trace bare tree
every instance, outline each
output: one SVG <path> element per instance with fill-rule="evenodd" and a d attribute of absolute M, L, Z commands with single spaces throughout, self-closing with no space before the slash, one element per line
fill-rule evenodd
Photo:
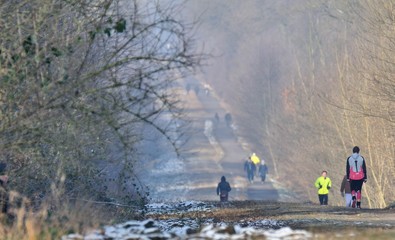
<path fill-rule="evenodd" d="M 357 22 L 355 33 L 357 41 L 356 47 L 360 57 L 355 58 L 353 62 L 353 67 L 357 74 L 354 75 L 358 82 L 359 89 L 358 90 L 359 97 L 351 100 L 353 106 L 350 110 L 353 114 L 363 119 L 363 124 L 360 128 L 366 141 L 367 152 L 369 159 L 368 164 L 371 169 L 371 185 L 367 184 L 366 192 L 370 197 L 370 204 L 379 207 L 384 207 L 394 201 L 395 197 L 390 189 L 390 185 L 394 182 L 393 175 L 393 171 L 395 163 L 394 146 L 394 141 L 395 126 L 394 122 L 395 116 L 394 108 L 395 96 L 394 88 L 395 90 L 394 69 L 395 59 L 393 53 L 395 34 L 393 27 L 395 23 L 393 3 L 386 1 L 364 1 L 350 6 L 350 17 L 353 22 Z"/>
<path fill-rule="evenodd" d="M 201 55 L 195 53 L 192 36 L 193 24 L 186 24 L 174 17 L 181 6 L 170 3 L 163 4 L 159 1 L 78 0 L 64 1 L 0 1 L 1 20 L 0 61 L 1 82 L 0 95 L 0 145 L 2 158 L 11 164 L 15 189 L 30 196 L 48 193 L 51 185 L 65 181 L 65 195 L 92 195 L 95 191 L 99 197 L 106 197 L 105 190 L 100 187 L 105 179 L 103 173 L 108 162 L 118 167 L 112 176 L 125 178 L 119 183 L 127 182 L 123 189 L 132 187 L 129 183 L 133 178 L 134 144 L 141 139 L 140 127 L 148 124 L 166 137 L 176 148 L 176 136 L 170 132 L 175 130 L 173 122 L 182 117 L 182 111 L 174 90 L 177 79 L 184 76 L 199 64 Z M 165 122 L 163 114 L 170 115 Z"/>

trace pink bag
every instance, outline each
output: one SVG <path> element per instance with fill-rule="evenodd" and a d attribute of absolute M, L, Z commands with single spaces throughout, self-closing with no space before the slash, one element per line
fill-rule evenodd
<path fill-rule="evenodd" d="M 360 180 L 364 178 L 365 177 L 364 174 L 362 167 L 360 169 L 358 172 L 354 172 L 352 167 L 350 167 L 350 179 L 353 180 Z"/>

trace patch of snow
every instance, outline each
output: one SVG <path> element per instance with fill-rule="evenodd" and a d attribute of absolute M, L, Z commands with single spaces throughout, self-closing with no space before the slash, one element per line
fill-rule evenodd
<path fill-rule="evenodd" d="M 312 238 L 312 234 L 304 230 L 294 230 L 288 227 L 283 227 L 279 229 L 269 229 L 257 228 L 250 226 L 243 227 L 239 225 L 234 226 L 223 222 L 215 224 L 214 223 L 204 224 L 200 223 L 198 219 L 175 219 L 155 221 L 149 219 L 144 221 L 131 221 L 111 226 L 106 226 L 100 231 L 97 230 L 84 236 L 77 234 L 70 234 L 62 237 L 61 240 L 73 240 L 82 239 L 86 240 L 117 239 L 233 239 L 262 238 L 274 240 L 279 239 L 305 239 Z M 261 220 L 260 223 L 273 223 L 269 220 Z"/>
<path fill-rule="evenodd" d="M 187 212 L 202 212 L 200 211 L 208 212 L 215 208 L 214 206 L 200 201 L 184 201 L 186 202 L 170 203 L 169 204 L 163 203 L 153 203 L 145 205 L 146 211 L 147 209 L 147 214 L 158 214 L 173 213 L 177 213 L 181 214 Z"/>
<path fill-rule="evenodd" d="M 265 238 L 269 240 L 286 239 L 302 239 L 311 238 L 312 236 L 312 234 L 304 230 L 293 230 L 289 227 L 285 227 L 277 230 L 269 230 L 264 232 L 263 235 L 267 237 Z"/>

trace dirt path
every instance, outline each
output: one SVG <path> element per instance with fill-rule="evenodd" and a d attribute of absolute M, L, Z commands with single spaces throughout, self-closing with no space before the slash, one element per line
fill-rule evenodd
<path fill-rule="evenodd" d="M 199 188 L 191 188 L 190 192 L 197 196 L 200 200 L 212 199 L 215 188 L 221 176 L 224 175 L 230 183 L 233 189 L 230 195 L 230 200 L 270 200 L 274 201 L 279 200 L 279 196 L 270 179 L 263 183 L 256 180 L 252 185 L 247 182 L 243 168 L 244 161 L 251 150 L 246 150 L 239 141 L 232 128 L 226 124 L 224 117 L 227 112 L 221 105 L 218 98 L 212 90 L 206 92 L 201 85 L 194 81 L 189 83 L 193 90 L 196 86 L 201 89 L 197 95 L 195 91 L 190 91 L 185 98 L 189 115 L 193 123 L 193 127 L 196 131 L 197 135 L 193 136 L 187 147 L 188 151 L 200 153 L 195 155 L 185 155 L 190 164 L 192 174 L 199 178 L 195 181 L 200 183 L 200 186 L 207 186 L 203 189 Z M 210 143 L 212 155 L 201 155 L 206 151 L 197 151 L 197 146 L 202 146 L 202 141 Z M 202 132 L 204 137 L 198 135 Z M 216 120 L 216 114 L 220 117 Z M 218 199 L 215 195 L 213 199 Z"/>
<path fill-rule="evenodd" d="M 274 186 L 269 174 L 265 183 L 256 180 L 253 184 L 248 183 L 243 167 L 244 161 L 251 152 L 246 143 L 241 143 L 235 134 L 232 128 L 225 123 L 224 117 L 227 112 L 221 105 L 218 97 L 211 91 L 207 95 L 200 83 L 194 80 L 180 84 L 181 99 L 185 105 L 186 112 L 191 123 L 190 128 L 189 139 L 183 147 L 180 159 L 170 154 L 145 159 L 139 167 L 140 179 L 148 188 L 152 202 L 198 200 L 217 201 L 216 188 L 221 176 L 225 176 L 231 185 L 232 190 L 229 196 L 230 200 L 264 200 L 277 201 L 281 198 Z M 185 86 L 189 83 L 192 88 L 187 94 Z M 197 95 L 194 90 L 196 85 L 200 90 Z M 219 117 L 219 121 L 214 117 L 217 113 Z M 146 149 L 148 153 L 153 149 Z"/>
<path fill-rule="evenodd" d="M 395 208 L 379 209 L 355 209 L 342 207 L 326 206 L 320 206 L 316 204 L 302 203 L 293 203 L 262 201 L 233 201 L 225 208 L 215 208 L 214 210 L 197 213 L 195 212 L 190 212 L 183 214 L 183 219 L 189 219 L 199 217 L 199 221 L 203 223 L 207 222 L 212 223 L 226 224 L 231 226 L 238 225 L 252 227 L 260 229 L 269 228 L 280 228 L 286 226 L 295 229 L 304 229 L 313 233 L 313 239 L 395 239 Z M 170 219 L 177 218 L 177 214 L 163 214 L 159 215 L 151 215 L 155 219 Z M 215 201 L 213 205 L 219 205 Z"/>

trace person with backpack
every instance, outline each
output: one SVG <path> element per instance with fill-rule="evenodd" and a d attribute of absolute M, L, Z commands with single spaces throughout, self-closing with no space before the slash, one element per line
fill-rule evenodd
<path fill-rule="evenodd" d="M 250 183 L 253 183 L 254 178 L 254 174 L 256 170 L 256 166 L 255 165 L 252 161 L 251 158 L 249 158 L 245 161 L 244 166 L 244 172 L 245 170 L 247 174 L 247 178 Z"/>
<path fill-rule="evenodd" d="M 351 182 L 350 183 L 351 192 L 352 198 L 352 202 L 351 207 L 353 208 L 358 207 L 356 208 L 361 208 L 361 195 L 362 187 L 363 183 L 366 183 L 367 179 L 367 175 L 365 159 L 359 154 L 360 150 L 358 146 L 353 147 L 353 154 L 347 158 L 346 167 L 347 177 L 347 181 Z"/>
<path fill-rule="evenodd" d="M 259 173 L 260 178 L 261 176 L 261 181 L 264 182 L 266 178 L 266 174 L 268 173 L 268 168 L 264 160 L 261 160 L 261 165 L 260 163 L 258 171 Z"/>
<path fill-rule="evenodd" d="M 315 186 L 318 190 L 318 195 L 320 203 L 320 205 L 328 205 L 328 194 L 331 187 L 331 181 L 329 177 L 327 177 L 327 171 L 323 170 L 325 171 L 322 171 L 322 175 L 320 177 L 319 176 L 315 182 Z"/>
<path fill-rule="evenodd" d="M 261 161 L 260 158 L 255 154 L 257 153 L 252 153 L 250 157 L 251 161 L 254 163 L 255 167 L 256 171 L 257 170 Z M 259 172 L 256 172 L 257 176 L 259 175 Z M 255 172 L 254 173 L 255 175 Z"/>
<path fill-rule="evenodd" d="M 252 153 L 250 157 L 251 161 L 256 165 L 258 165 L 260 162 L 260 158 L 255 154 L 257 153 Z"/>
<path fill-rule="evenodd" d="M 351 191 L 350 183 L 351 182 L 347 181 L 347 175 L 344 175 L 344 177 L 342 181 L 340 190 L 341 194 L 341 196 L 345 198 L 345 203 L 346 207 L 351 207 L 352 202 L 352 198 Z"/>
<path fill-rule="evenodd" d="M 220 197 L 220 201 L 223 202 L 227 202 L 228 200 L 228 195 L 231 190 L 230 184 L 227 182 L 225 176 L 223 176 L 222 175 L 221 180 L 218 184 L 217 189 L 217 195 L 221 196 Z"/>

